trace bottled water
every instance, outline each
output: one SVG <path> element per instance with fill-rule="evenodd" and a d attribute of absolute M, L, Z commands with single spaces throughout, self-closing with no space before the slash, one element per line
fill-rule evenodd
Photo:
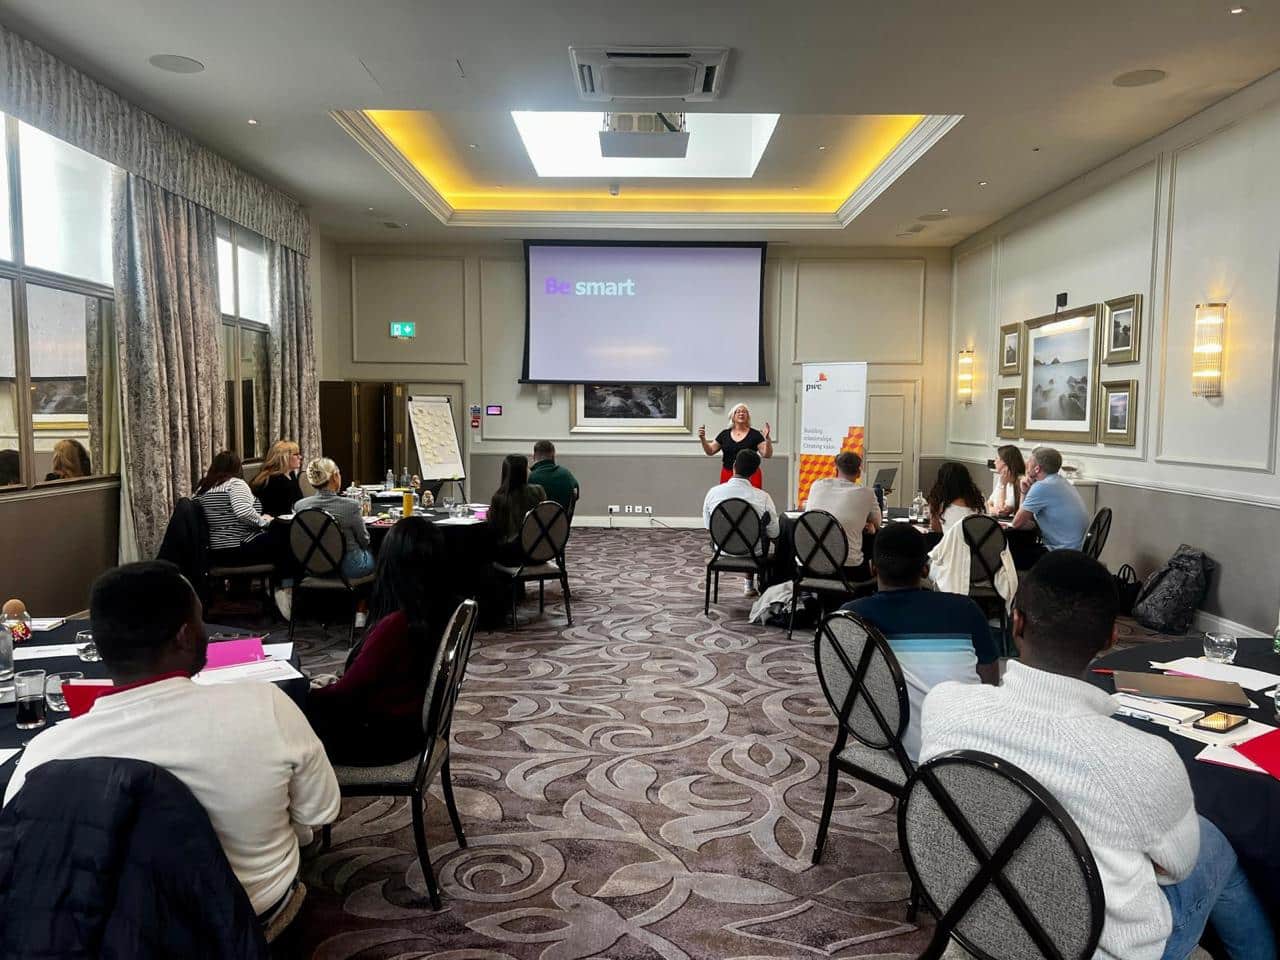
<path fill-rule="evenodd" d="M 399 486 L 403 488 L 411 487 L 411 481 L 407 466 L 402 471 Z"/>
<path fill-rule="evenodd" d="M 395 477 L 392 469 L 388 469 L 384 481 L 384 491 L 391 491 L 395 486 Z"/>
<path fill-rule="evenodd" d="M 909 515 L 911 520 L 917 520 L 922 519 L 926 505 L 926 501 L 921 491 L 916 491 L 915 495 L 912 500 Z"/>
<path fill-rule="evenodd" d="M 1280 655 L 1280 624 L 1278 624 L 1273 639 L 1273 652 Z M 1280 698 L 1280 689 L 1277 693 L 1277 698 Z"/>

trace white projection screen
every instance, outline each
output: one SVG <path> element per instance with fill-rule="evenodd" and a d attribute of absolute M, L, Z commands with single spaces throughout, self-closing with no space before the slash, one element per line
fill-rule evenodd
<path fill-rule="evenodd" d="M 765 384 L 763 343 L 763 287 L 764 243 L 655 243 L 526 241 L 527 320 L 522 381 L 605 384 Z"/>

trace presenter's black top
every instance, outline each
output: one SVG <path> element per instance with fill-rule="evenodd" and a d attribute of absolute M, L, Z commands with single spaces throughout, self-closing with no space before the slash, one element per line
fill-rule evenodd
<path fill-rule="evenodd" d="M 720 444 L 724 469 L 732 471 L 737 454 L 741 450 L 745 449 L 758 452 L 758 447 L 766 441 L 763 434 L 754 428 L 750 428 L 744 438 L 740 441 L 734 441 L 731 428 L 726 428 L 719 433 L 714 440 Z"/>

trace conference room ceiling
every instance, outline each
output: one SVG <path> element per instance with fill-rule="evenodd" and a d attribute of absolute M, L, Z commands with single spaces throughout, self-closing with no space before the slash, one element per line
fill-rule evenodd
<path fill-rule="evenodd" d="M 656 186 L 622 179 L 617 212 L 607 225 L 562 227 L 526 213 L 474 226 L 445 224 L 333 119 L 375 109 L 441 117 L 469 182 L 519 191 L 564 189 L 539 183 L 510 123 L 510 110 L 581 111 L 601 108 L 578 100 L 566 48 L 572 43 L 699 43 L 731 47 L 723 97 L 688 110 L 782 115 L 750 190 L 776 197 L 830 196 L 845 154 L 817 147 L 836 143 L 859 118 L 963 116 L 842 228 L 779 228 L 762 215 L 752 229 L 644 230 L 643 237 L 765 237 L 801 244 L 948 246 L 1280 67 L 1280 3 L 1259 1 L 1237 16 L 1217 0 L 1077 0 L 1071 3 L 988 0 L 976 5 L 930 0 L 788 4 L 761 2 L 585 2 L 352 0 L 57 0 L 0 0 L 0 20 L 309 205 L 322 234 L 344 241 L 445 242 L 550 236 L 605 237 L 636 233 L 616 224 L 647 222 L 635 199 Z M 180 54 L 204 63 L 204 72 L 174 75 L 147 62 L 155 54 Z M 1148 86 L 1116 87 L 1116 76 L 1142 68 L 1162 70 L 1168 77 Z M 631 102 L 616 109 L 654 109 Z"/>

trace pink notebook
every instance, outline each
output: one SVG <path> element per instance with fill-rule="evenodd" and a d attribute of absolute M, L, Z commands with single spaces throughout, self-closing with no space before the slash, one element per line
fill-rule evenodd
<path fill-rule="evenodd" d="M 247 637 L 208 643 L 206 668 L 216 668 L 236 665 L 266 659 L 261 637 Z"/>

